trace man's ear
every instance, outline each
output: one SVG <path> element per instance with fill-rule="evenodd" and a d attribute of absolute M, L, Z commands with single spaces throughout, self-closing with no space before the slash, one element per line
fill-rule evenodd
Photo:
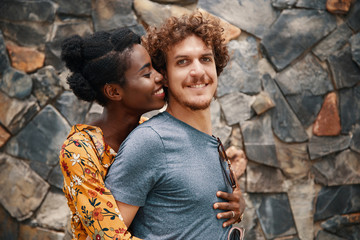
<path fill-rule="evenodd" d="M 121 101 L 123 96 L 124 91 L 123 90 L 119 85 L 120 84 L 108 83 L 106 85 L 105 83 L 103 90 L 105 97 L 113 101 Z"/>

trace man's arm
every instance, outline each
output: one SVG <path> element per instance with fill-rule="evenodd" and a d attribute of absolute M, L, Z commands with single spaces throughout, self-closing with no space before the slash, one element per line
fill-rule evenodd
<path fill-rule="evenodd" d="M 116 205 L 117 203 L 118 208 L 121 213 L 123 217 L 123 220 L 126 226 L 129 227 L 133 220 L 139 208 L 138 206 L 130 205 L 116 200 Z"/>

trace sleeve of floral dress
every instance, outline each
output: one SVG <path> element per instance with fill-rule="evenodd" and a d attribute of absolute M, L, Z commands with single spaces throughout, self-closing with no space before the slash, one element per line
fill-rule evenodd
<path fill-rule="evenodd" d="M 104 184 L 104 178 L 101 165 L 97 153 L 96 149 L 91 141 L 90 141 L 81 134 L 75 134 L 65 142 L 60 153 L 60 163 L 62 172 L 64 176 L 64 191 L 67 198 L 69 206 L 73 213 L 72 225 L 74 237 L 78 239 L 85 239 L 88 235 L 93 239 L 100 239 L 104 240 L 111 239 L 139 239 L 132 237 L 123 221 L 114 198 Z"/>

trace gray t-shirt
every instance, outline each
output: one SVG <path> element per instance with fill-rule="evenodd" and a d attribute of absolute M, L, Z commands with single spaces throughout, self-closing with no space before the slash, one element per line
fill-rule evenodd
<path fill-rule="evenodd" d="M 131 225 L 131 230 L 135 236 L 145 239 L 202 239 L 212 239 L 216 240 L 225 239 L 229 228 L 222 228 L 223 220 L 217 220 L 216 215 L 220 210 L 213 210 L 213 203 L 224 201 L 216 196 L 218 190 L 231 192 L 231 187 L 226 184 L 220 164 L 217 146 L 217 140 L 213 137 L 198 130 L 172 116 L 168 112 L 163 112 L 137 127 L 122 144 L 114 161 L 108 172 L 105 183 L 117 200 L 132 205 L 141 206 Z"/>

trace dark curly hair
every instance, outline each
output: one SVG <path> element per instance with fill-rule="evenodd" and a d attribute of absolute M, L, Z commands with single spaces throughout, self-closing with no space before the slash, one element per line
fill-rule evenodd
<path fill-rule="evenodd" d="M 72 71 L 71 75 L 67 78 L 67 82 L 74 93 L 80 99 L 90 102 L 95 101 L 105 107 L 108 100 L 104 95 L 102 89 L 106 83 L 119 83 L 121 87 L 126 84 L 125 72 L 130 66 L 128 57 L 133 49 L 133 45 L 141 43 L 140 37 L 127 28 L 121 28 L 111 31 L 103 31 L 97 32 L 87 37 L 83 38 L 77 35 L 68 38 L 63 41 L 62 46 L 61 59 L 65 62 L 67 67 Z"/>
<path fill-rule="evenodd" d="M 181 17 L 170 17 L 160 28 L 154 27 L 149 27 L 146 34 L 142 39 L 142 43 L 151 56 L 153 65 L 155 69 L 162 73 L 166 72 L 166 52 L 173 46 L 191 35 L 195 35 L 201 38 L 207 46 L 213 49 L 217 73 L 218 77 L 229 61 L 228 51 L 225 44 L 225 40 L 222 35 L 224 30 L 220 25 L 220 20 L 217 18 L 206 17 L 198 10 L 189 15 L 184 15 Z"/>

